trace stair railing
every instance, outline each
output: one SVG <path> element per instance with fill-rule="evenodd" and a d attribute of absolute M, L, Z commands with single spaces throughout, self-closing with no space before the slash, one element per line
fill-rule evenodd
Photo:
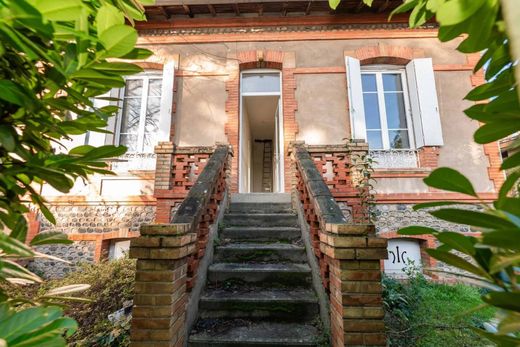
<path fill-rule="evenodd" d="M 380 261 L 387 258 L 387 244 L 385 239 L 375 236 L 375 225 L 367 223 L 361 224 L 347 219 L 332 194 L 314 160 L 304 144 L 296 143 L 293 149 L 293 156 L 296 167 L 298 197 L 302 204 L 305 219 L 309 225 L 311 244 L 319 263 L 321 280 L 329 295 L 332 346 L 354 345 L 375 346 L 386 346 L 385 328 L 383 320 L 384 314 L 382 303 L 381 270 Z M 342 178 L 352 180 L 352 176 Z"/>
<path fill-rule="evenodd" d="M 193 286 L 197 273 L 198 265 L 206 250 L 210 225 L 215 222 L 219 205 L 227 192 L 227 178 L 231 148 L 226 145 L 217 145 L 205 166 L 171 220 L 171 224 L 162 224 L 142 225 L 140 229 L 141 236 L 131 240 L 130 257 L 137 259 L 131 331 L 131 346 L 184 346 L 186 335 L 186 306 L 189 292 Z"/>

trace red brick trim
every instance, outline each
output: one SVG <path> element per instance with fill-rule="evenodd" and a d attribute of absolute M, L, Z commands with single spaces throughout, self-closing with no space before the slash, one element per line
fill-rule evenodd
<path fill-rule="evenodd" d="M 387 203 L 419 203 L 431 201 L 440 201 L 445 200 L 475 203 L 482 201 L 487 202 L 491 202 L 497 198 L 497 194 L 488 192 L 478 193 L 480 200 L 463 194 L 456 193 L 434 192 L 430 192 L 426 193 L 422 192 L 420 193 L 401 193 L 379 194 L 375 194 L 376 203 L 380 204 Z"/>
<path fill-rule="evenodd" d="M 485 155 L 488 157 L 489 165 L 487 169 L 489 178 L 493 183 L 494 188 L 497 193 L 505 180 L 505 174 L 500 168 L 502 161 L 499 142 L 495 141 L 487 144 L 482 144 Z M 481 69 L 476 73 L 470 76 L 473 88 L 486 82 L 483 70 Z M 476 53 L 477 54 L 468 54 L 467 59 L 469 64 L 474 66 L 480 58 L 480 54 Z"/>
<path fill-rule="evenodd" d="M 394 46 L 379 44 L 376 46 L 367 46 L 361 47 L 353 51 L 345 51 L 345 56 L 349 56 L 354 57 L 360 60 L 361 65 L 380 64 L 405 65 L 414 58 L 420 58 L 425 56 L 424 51 L 420 49 L 403 46 Z"/>
<path fill-rule="evenodd" d="M 246 27 L 289 25 L 303 26 L 310 25 L 331 25 L 336 24 L 340 25 L 353 24 L 408 23 L 408 16 L 401 14 L 392 17 L 392 21 L 388 22 L 388 15 L 385 13 L 366 13 L 360 14 L 350 13 L 346 15 L 322 16 L 303 16 L 271 17 L 267 16 L 261 17 L 232 17 L 228 18 L 222 17 L 190 18 L 185 19 L 177 18 L 173 21 L 157 21 L 137 22 L 135 27 L 139 30 L 162 29 L 199 28 Z"/>
<path fill-rule="evenodd" d="M 422 178 L 426 177 L 430 174 L 431 170 L 417 169 L 377 169 L 372 173 L 372 178 Z"/>
<path fill-rule="evenodd" d="M 25 216 L 27 220 L 28 228 L 26 239 L 26 243 L 29 244 L 35 236 L 39 233 L 40 229 L 40 222 L 38 219 L 38 214 L 36 210 L 32 208 L 30 210 Z"/>
<path fill-rule="evenodd" d="M 45 198 L 48 203 L 52 205 L 97 205 L 101 204 L 110 205 L 156 205 L 156 200 L 153 195 L 131 195 L 118 197 L 102 196 L 96 196 L 94 197 L 82 195 L 63 195 L 61 196 L 46 196 Z"/>
<path fill-rule="evenodd" d="M 432 146 L 426 146 L 418 149 L 418 159 L 419 167 L 424 168 L 438 168 L 438 163 L 440 151 L 440 147 Z"/>
<path fill-rule="evenodd" d="M 238 60 L 238 67 L 232 71 L 226 84 L 226 89 L 228 96 L 226 103 L 226 107 L 227 121 L 225 125 L 225 134 L 226 134 L 235 154 L 232 158 L 231 169 L 231 181 L 230 188 L 231 192 L 238 192 L 239 162 L 240 151 L 239 146 L 240 112 L 239 108 L 240 104 L 240 88 L 239 84 L 240 76 L 240 71 L 258 68 L 267 68 L 281 70 L 282 76 L 282 93 L 285 153 L 288 153 L 289 143 L 295 141 L 298 130 L 295 114 L 297 107 L 295 95 L 296 85 L 294 75 L 294 67 L 290 67 L 284 64 L 284 60 L 292 54 L 288 52 L 274 51 L 251 50 L 247 51 L 238 52 L 235 59 Z M 284 157 L 285 179 L 285 190 L 290 191 L 291 185 L 292 169 L 289 157 Z"/>
<path fill-rule="evenodd" d="M 376 30 L 330 30 L 315 32 L 272 32 L 250 33 L 203 34 L 185 35 L 149 36 L 140 36 L 138 39 L 138 44 L 144 46 L 148 45 L 169 44 L 203 43 L 218 42 L 265 42 L 298 41 L 321 40 L 325 38 L 328 40 L 363 39 L 424 38 L 436 38 L 438 30 L 434 29 L 380 29 Z"/>
<path fill-rule="evenodd" d="M 128 239 L 138 237 L 140 234 L 137 232 L 133 232 L 126 229 L 120 229 L 120 230 L 107 233 L 76 233 L 67 235 L 69 240 L 76 241 L 86 241 L 95 242 L 94 262 L 98 262 L 107 256 L 111 240 L 120 239 Z"/>

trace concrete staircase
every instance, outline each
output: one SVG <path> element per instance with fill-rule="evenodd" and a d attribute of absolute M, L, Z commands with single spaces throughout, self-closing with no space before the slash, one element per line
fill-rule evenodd
<path fill-rule="evenodd" d="M 317 297 L 312 287 L 311 270 L 307 262 L 307 258 L 296 213 L 292 209 L 289 196 L 285 194 L 247 194 L 234 197 L 219 229 L 219 239 L 215 248 L 214 260 L 208 270 L 208 283 L 199 303 L 199 317 L 190 334 L 188 345 L 193 347 L 218 346 L 316 346 L 321 333 L 318 327 L 319 307 Z"/>

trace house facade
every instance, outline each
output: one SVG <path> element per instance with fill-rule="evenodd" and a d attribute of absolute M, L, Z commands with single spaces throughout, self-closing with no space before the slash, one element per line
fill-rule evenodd
<path fill-rule="evenodd" d="M 71 264 L 42 260 L 29 265 L 52 276 L 62 276 L 80 262 L 125 256 L 142 225 L 171 223 L 179 207 L 218 148 L 229 146 L 229 161 L 225 167 L 227 184 L 219 186 L 217 194 L 290 193 L 302 202 L 311 233 L 325 212 L 307 211 L 309 203 L 302 196 L 313 194 L 300 185 L 304 175 L 297 148 L 306 148 L 327 190 L 339 207 L 344 221 L 368 223 L 366 211 L 370 209 L 377 236 L 372 247 L 387 248 L 370 259 L 361 279 L 379 281 L 379 268 L 391 275 L 402 275 L 405 264 L 412 260 L 417 266 L 444 268 L 423 250 L 436 244 L 430 236 L 401 237 L 396 233 L 400 227 L 417 224 L 472 233 L 469 228 L 440 221 L 421 211 L 412 210 L 415 203 L 444 200 L 471 202 L 473 197 L 431 189 L 421 181 L 435 168 L 446 166 L 459 170 L 471 180 L 483 202 L 494 199 L 505 177 L 499 170 L 501 155 L 498 143 L 480 145 L 473 142 L 473 135 L 479 124 L 462 113 L 472 104 L 463 98 L 473 87 L 484 82 L 483 76 L 472 71 L 479 58 L 479 54 L 464 54 L 455 50 L 462 38 L 442 44 L 437 38 L 437 27 L 433 22 L 416 29 L 409 29 L 407 17 L 398 15 L 387 21 L 389 13 L 402 2 L 395 0 L 375 0 L 371 9 L 358 0 L 343 0 L 334 12 L 322 1 L 287 1 L 239 2 L 228 0 L 157 0 L 155 5 L 146 8 L 148 22 L 136 24 L 140 33 L 138 44 L 153 51 L 154 56 L 138 63 L 145 71 L 127 78 L 125 88 L 109 92 L 111 96 L 120 98 L 120 111 L 107 128 L 112 134 L 91 133 L 71 139 L 70 146 L 114 144 L 128 146 L 128 153 L 109 163 L 116 176 L 94 176 L 87 182 L 78 181 L 70 194 L 62 194 L 45 185 L 42 190 L 58 223 L 53 226 L 37 213 L 30 213 L 29 238 L 40 232 L 55 230 L 66 232 L 75 244 L 68 246 L 45 246 L 40 250 L 67 259 Z M 364 323 L 365 318 L 381 319 L 379 302 L 368 301 L 368 311 L 360 311 L 354 332 L 340 338 L 331 321 L 333 344 L 383 345 L 381 327 Z M 341 263 L 328 262 L 321 273 L 325 288 L 330 291 L 328 276 L 341 267 Z M 188 262 L 187 290 L 194 289 L 198 260 Z M 364 299 L 374 296 L 380 299 L 380 284 L 359 287 Z M 316 234 L 315 253 L 333 259 L 335 253 L 319 243 L 327 243 Z M 221 196 L 209 202 L 204 229 L 216 218 L 215 202 L 221 202 Z M 370 187 L 360 185 L 357 176 L 371 176 Z M 198 239 L 201 258 L 206 246 L 205 234 Z M 362 316 L 367 312 L 377 312 L 378 317 Z M 346 320 L 338 331 L 347 331 Z M 108 102 L 98 100 L 99 107 Z M 348 318 L 348 311 L 339 315 Z"/>

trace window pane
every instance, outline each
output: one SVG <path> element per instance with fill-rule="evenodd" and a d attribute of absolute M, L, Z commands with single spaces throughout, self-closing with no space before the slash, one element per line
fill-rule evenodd
<path fill-rule="evenodd" d="M 136 96 L 140 97 L 142 94 L 142 92 L 143 80 L 139 79 L 130 79 L 126 81 L 125 92 L 125 96 Z"/>
<path fill-rule="evenodd" d="M 377 94 L 373 93 L 367 93 L 369 94 L 364 93 L 363 96 L 364 105 L 365 113 L 365 121 L 367 129 L 381 129 L 379 107 Z"/>
<path fill-rule="evenodd" d="M 362 88 L 363 92 L 377 92 L 376 76 L 375 74 L 362 74 Z"/>
<path fill-rule="evenodd" d="M 280 92 L 280 73 L 266 73 L 264 74 L 242 74 L 242 92 Z"/>
<path fill-rule="evenodd" d="M 149 90 L 148 95 L 151 96 L 155 96 L 159 97 L 161 96 L 161 92 L 162 80 L 160 79 L 150 79 L 149 82 Z"/>
<path fill-rule="evenodd" d="M 159 128 L 160 110 L 160 98 L 156 97 L 151 97 L 148 99 L 145 124 L 144 145 L 143 152 L 153 152 L 154 147 L 157 143 L 157 132 Z"/>
<path fill-rule="evenodd" d="M 409 139 L 407 130 L 392 130 L 388 132 L 389 136 L 390 148 L 397 149 L 406 149 L 410 148 Z"/>
<path fill-rule="evenodd" d="M 137 133 L 138 131 L 140 114 L 141 98 L 130 98 L 124 100 L 123 105 L 121 124 L 120 133 Z"/>
<path fill-rule="evenodd" d="M 384 93 L 385 102 L 388 128 L 391 129 L 406 129 L 407 127 L 406 115 L 404 102 L 403 93 Z"/>
<path fill-rule="evenodd" d="M 369 130 L 367 132 L 367 139 L 369 146 L 370 149 L 382 149 L 383 147 L 381 135 L 381 131 L 377 131 Z"/>
<path fill-rule="evenodd" d="M 137 134 L 121 134 L 120 139 L 120 145 L 124 145 L 128 148 L 127 152 L 138 152 L 137 145 L 138 140 L 137 138 Z"/>
<path fill-rule="evenodd" d="M 388 91 L 402 91 L 402 83 L 401 74 L 386 74 L 386 73 L 382 75 L 383 77 L 383 88 L 385 92 Z"/>

